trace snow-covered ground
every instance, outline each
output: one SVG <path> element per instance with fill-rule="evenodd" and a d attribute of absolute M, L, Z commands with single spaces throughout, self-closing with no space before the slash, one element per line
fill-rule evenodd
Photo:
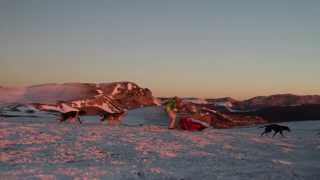
<path fill-rule="evenodd" d="M 40 118 L 24 117 L 2 118 L 0 122 L 0 179 L 126 179 L 130 180 L 139 179 L 171 179 L 175 180 L 220 179 L 285 179 L 320 179 L 320 135 L 320 121 L 314 121 L 283 123 L 291 127 L 293 133 L 287 134 L 287 138 L 278 137 L 258 137 L 262 130 L 257 127 L 246 127 L 220 130 L 214 129 L 208 129 L 202 132 L 190 132 L 166 129 L 166 116 L 160 109 L 152 108 L 132 110 L 124 121 L 124 125 L 118 126 L 108 126 L 99 122 L 97 117 L 83 117 L 84 124 L 57 123 L 53 116 Z"/>

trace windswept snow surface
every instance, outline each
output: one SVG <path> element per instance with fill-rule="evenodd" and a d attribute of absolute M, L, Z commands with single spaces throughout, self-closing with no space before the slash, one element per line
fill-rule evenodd
<path fill-rule="evenodd" d="M 127 116 L 123 119 L 123 124 L 132 126 L 147 125 L 153 125 L 166 126 L 168 122 L 167 117 L 167 115 L 161 106 L 156 106 L 158 107 L 152 106 L 154 107 L 149 107 L 141 108 L 129 111 Z"/>
<path fill-rule="evenodd" d="M 51 117 L 56 115 L 53 113 L 52 113 L 41 111 L 30 105 L 18 105 L 13 109 L 9 107 L 1 108 L 0 111 L 0 119 L 1 117 L 1 116 L 6 117 L 27 117 L 42 118 L 46 118 Z"/>
<path fill-rule="evenodd" d="M 274 179 L 278 180 L 299 179 L 318 180 L 320 176 L 320 138 L 318 134 L 320 130 L 320 121 L 295 122 L 283 124 L 291 127 L 293 133 L 287 134 L 287 138 L 278 137 L 258 137 L 262 130 L 257 127 L 247 127 L 223 130 L 209 129 L 202 132 L 191 132 L 176 130 L 168 130 L 166 126 L 167 118 L 160 108 L 146 108 L 129 112 L 122 126 L 109 126 L 99 122 L 97 117 L 81 117 L 85 121 L 82 125 L 70 123 L 57 123 L 53 117 L 41 118 L 1 118 L 0 123 L 0 179 L 113 179 L 129 180 L 142 179 L 170 179 L 174 180 L 221 179 L 250 179 L 255 180 Z"/>

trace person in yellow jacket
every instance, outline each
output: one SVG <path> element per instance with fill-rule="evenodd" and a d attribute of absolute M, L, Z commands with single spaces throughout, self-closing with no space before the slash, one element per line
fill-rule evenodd
<path fill-rule="evenodd" d="M 165 111 L 167 112 L 169 119 L 169 123 L 168 128 L 171 129 L 175 129 L 176 127 L 176 123 L 177 113 L 181 105 L 181 99 L 177 98 L 179 97 L 175 97 L 167 101 L 164 105 Z"/>

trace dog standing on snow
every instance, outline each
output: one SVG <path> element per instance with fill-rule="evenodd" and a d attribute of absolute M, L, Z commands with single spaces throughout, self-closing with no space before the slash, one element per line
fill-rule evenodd
<path fill-rule="evenodd" d="M 260 128 L 265 128 L 264 132 L 260 135 L 262 136 L 267 135 L 273 131 L 274 131 L 274 133 L 272 137 L 275 137 L 279 132 L 281 136 L 284 137 L 283 132 L 284 131 L 292 132 L 291 131 L 291 129 L 287 126 L 283 126 L 275 124 L 270 124 L 272 125 L 267 125 Z"/>
<path fill-rule="evenodd" d="M 60 116 L 59 122 L 63 122 L 68 120 L 69 119 L 73 119 L 77 120 L 81 125 L 82 123 L 82 121 L 80 119 L 80 115 L 82 115 L 86 113 L 83 111 L 69 111 L 71 112 L 61 113 L 61 118 Z"/>
<path fill-rule="evenodd" d="M 99 120 L 102 122 L 103 122 L 107 120 L 108 120 L 108 124 L 111 125 L 117 125 L 121 124 L 122 120 L 124 117 L 125 115 L 126 117 L 127 113 L 128 112 L 124 111 L 120 113 L 105 113 L 101 114 L 102 118 L 102 119 Z"/>

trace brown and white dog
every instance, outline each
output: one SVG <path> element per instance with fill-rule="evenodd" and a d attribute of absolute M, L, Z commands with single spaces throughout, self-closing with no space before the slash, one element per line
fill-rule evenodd
<path fill-rule="evenodd" d="M 83 111 L 69 111 L 71 112 L 61 113 L 61 118 L 60 116 L 59 122 L 63 122 L 69 120 L 69 119 L 73 119 L 77 120 L 81 125 L 82 123 L 82 122 L 80 118 L 80 115 L 82 115 L 86 113 Z"/>
<path fill-rule="evenodd" d="M 118 113 L 103 113 L 101 116 L 103 117 L 99 120 L 102 122 L 106 121 L 107 120 L 109 125 L 119 125 L 122 121 L 123 118 L 125 118 L 123 117 L 127 115 L 127 113 L 125 110 L 124 112 Z"/>
<path fill-rule="evenodd" d="M 120 113 L 106 113 L 101 114 L 102 118 L 101 117 L 100 121 L 103 122 L 107 120 L 109 125 L 116 125 L 120 124 L 123 118 L 127 113 L 125 110 L 124 112 Z M 59 122 L 64 122 L 71 119 L 77 120 L 81 125 L 82 123 L 80 116 L 85 114 L 85 111 L 69 111 L 71 112 L 61 113 L 60 117 Z"/>

